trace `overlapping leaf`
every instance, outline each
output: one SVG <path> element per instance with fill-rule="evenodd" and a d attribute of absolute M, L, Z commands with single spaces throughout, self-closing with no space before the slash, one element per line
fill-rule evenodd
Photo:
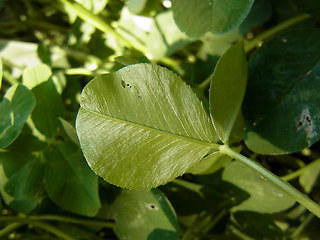
<path fill-rule="evenodd" d="M 246 56 L 241 42 L 232 46 L 219 60 L 216 66 L 214 73 L 211 78 L 210 89 L 209 93 L 210 109 L 211 114 L 215 128 L 222 142 L 228 142 L 232 129 L 239 114 L 246 89 L 247 75 L 247 67 Z"/>
<path fill-rule="evenodd" d="M 230 31 L 238 26 L 242 22 L 249 12 L 254 1 L 252 0 L 233 0 L 229 1 L 219 0 L 191 0 L 187 1 L 183 0 L 174 0 L 172 7 L 175 21 L 181 30 L 191 37 L 201 37 L 207 32 L 212 32 L 216 34 L 221 34 Z"/>
<path fill-rule="evenodd" d="M 138 64 L 126 67 L 112 74 L 99 76 L 86 85 L 82 93 L 81 106 L 77 117 L 76 128 L 83 152 L 91 168 L 99 175 L 109 182 L 125 188 L 140 189 L 155 187 L 165 183 L 181 175 L 189 168 L 201 160 L 210 150 L 218 139 L 211 123 L 202 105 L 190 88 L 180 78 L 164 68 L 148 64 Z"/>

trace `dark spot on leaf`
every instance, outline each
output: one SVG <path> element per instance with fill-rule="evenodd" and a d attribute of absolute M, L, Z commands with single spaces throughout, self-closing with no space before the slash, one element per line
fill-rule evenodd
<path fill-rule="evenodd" d="M 122 80 L 121 83 L 122 87 L 125 88 L 126 86 L 125 82 Z"/>
<path fill-rule="evenodd" d="M 127 83 L 126 86 L 130 88 L 132 88 L 132 86 L 131 85 Z"/>
<path fill-rule="evenodd" d="M 156 205 L 152 204 L 147 204 L 147 207 L 151 210 L 158 210 L 158 207 Z"/>
<path fill-rule="evenodd" d="M 298 128 L 300 128 L 303 124 L 300 120 L 297 125 Z"/>
<path fill-rule="evenodd" d="M 140 92 L 139 91 L 137 92 L 138 98 L 142 99 L 142 96 Z"/>

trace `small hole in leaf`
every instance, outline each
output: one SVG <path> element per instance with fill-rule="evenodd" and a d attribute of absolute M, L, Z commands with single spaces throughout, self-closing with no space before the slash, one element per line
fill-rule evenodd
<path fill-rule="evenodd" d="M 126 84 L 127 87 L 131 88 L 133 87 L 129 84 Z"/>
<path fill-rule="evenodd" d="M 151 210 L 158 210 L 158 207 L 156 205 L 152 204 L 147 204 L 147 208 L 149 208 Z"/>

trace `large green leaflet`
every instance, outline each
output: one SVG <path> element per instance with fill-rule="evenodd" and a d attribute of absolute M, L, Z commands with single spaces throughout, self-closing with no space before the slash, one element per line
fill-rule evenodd
<path fill-rule="evenodd" d="M 165 68 L 149 64 L 139 64 L 126 67 L 112 74 L 98 76 L 85 87 L 82 93 L 81 105 L 76 122 L 76 128 L 82 149 L 88 163 L 95 172 L 109 182 L 122 187 L 134 189 L 145 189 L 155 187 L 165 183 L 183 174 L 186 170 L 200 161 L 214 146 L 218 139 L 209 118 L 201 103 L 191 89 L 177 76 Z"/>
<path fill-rule="evenodd" d="M 252 150 L 261 154 L 273 154 L 290 153 L 298 151 L 313 144 L 320 139 L 320 108 L 319 110 L 320 97 L 319 93 L 320 89 L 320 41 L 320 30 L 300 30 L 286 33 L 279 36 L 267 43 L 255 52 L 249 62 L 249 77 L 246 97 L 244 103 L 244 115 L 246 122 L 246 128 L 245 143 Z"/>
<path fill-rule="evenodd" d="M 254 1 L 252 0 L 231 0 L 227 1 L 223 0 L 174 0 L 172 7 L 174 18 L 179 28 L 189 36 L 198 38 L 203 36 L 207 32 L 212 32 L 216 34 L 222 34 L 230 31 L 237 27 L 244 19 L 248 14 Z"/>
<path fill-rule="evenodd" d="M 210 110 L 216 131 L 219 136 L 221 141 L 225 143 L 229 141 L 229 137 L 235 122 L 239 114 L 245 92 L 247 79 L 247 68 L 246 55 L 244 51 L 242 43 L 239 43 L 234 45 L 219 59 L 214 72 L 211 78 L 210 88 L 209 92 Z"/>
<path fill-rule="evenodd" d="M 33 94 L 24 85 L 16 84 L 9 88 L 4 96 L 2 101 L 0 104 L 0 148 L 5 148 L 14 141 L 19 134 L 23 126 L 27 120 L 35 105 L 35 100 Z"/>
<path fill-rule="evenodd" d="M 122 190 L 121 194 L 117 196 L 116 200 L 112 203 L 108 212 L 109 217 L 115 220 L 115 225 L 114 230 L 119 239 L 136 240 L 144 239 L 153 240 L 167 239 L 168 240 L 175 240 L 179 239 L 179 224 L 174 210 L 165 195 L 157 189 L 152 189 L 150 190 L 135 191 L 129 190 Z"/>

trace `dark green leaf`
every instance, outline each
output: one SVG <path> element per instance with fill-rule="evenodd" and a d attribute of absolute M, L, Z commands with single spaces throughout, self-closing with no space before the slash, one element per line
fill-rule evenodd
<path fill-rule="evenodd" d="M 1 192 L 7 204 L 13 209 L 18 212 L 28 213 L 34 209 L 39 203 L 43 197 L 43 175 L 44 169 L 43 164 L 39 158 L 35 158 L 30 160 L 16 172 L 10 176 L 6 176 L 3 170 L 1 172 L 0 182 Z"/>
<path fill-rule="evenodd" d="M 126 67 L 113 74 L 101 75 L 90 82 L 84 89 L 82 93 L 81 105 L 76 122 L 76 129 L 84 155 L 92 169 L 110 183 L 123 187 L 135 189 L 145 189 L 161 185 L 181 175 L 189 168 L 198 162 L 210 151 L 217 139 L 212 125 L 202 105 L 190 88 L 180 78 L 164 68 L 149 64 L 138 64 Z"/>
<path fill-rule="evenodd" d="M 1 91 L 2 83 L 2 79 L 3 71 L 2 60 L 0 56 L 0 89 Z"/>
<path fill-rule="evenodd" d="M 233 46 L 221 57 L 216 66 L 213 74 L 211 78 L 209 94 L 210 111 L 216 131 L 221 141 L 225 143 L 229 141 L 230 134 L 240 111 L 245 92 L 247 79 L 247 65 L 245 52 L 244 52 L 242 43 L 238 43 Z"/>
<path fill-rule="evenodd" d="M 31 68 L 26 68 L 23 73 L 23 82 L 26 86 L 30 88 L 33 94 L 35 95 L 37 103 L 35 108 L 32 114 L 32 119 L 34 124 L 38 131 L 45 136 L 50 139 L 56 132 L 57 127 L 58 123 L 58 117 L 63 116 L 63 105 L 54 83 L 51 77 L 51 70 L 46 64 L 40 64 L 36 66 Z"/>
<path fill-rule="evenodd" d="M 140 191 L 134 190 L 123 190 L 121 194 L 117 198 L 114 203 L 110 207 L 110 217 L 116 220 L 116 224 L 114 230 L 119 239 L 136 240 L 144 239 L 153 240 L 158 240 L 162 239 L 175 240 L 179 239 L 179 226 L 177 218 L 173 209 L 165 195 L 155 188 L 151 190 L 144 190 Z"/>
<path fill-rule="evenodd" d="M 19 134 L 23 126 L 27 120 L 35 105 L 35 100 L 33 94 L 27 88 L 20 84 L 16 84 L 8 89 L 0 105 L 0 148 L 5 148 L 14 141 Z"/>
<path fill-rule="evenodd" d="M 43 174 L 44 170 L 43 163 L 38 152 L 47 146 L 45 143 L 41 142 L 31 135 L 22 133 L 15 141 L 15 142 L 8 147 L 5 152 L 0 152 L 1 166 L 1 178 L 0 176 L 1 193 L 6 203 L 13 209 L 18 212 L 28 213 L 36 207 L 42 199 L 44 194 L 43 187 Z"/>
<path fill-rule="evenodd" d="M 98 191 L 98 178 L 91 170 L 86 163 L 85 159 L 83 158 L 79 148 L 73 144 L 60 144 L 47 154 L 48 161 L 45 173 L 45 186 L 49 197 L 58 205 L 63 208 L 72 212 L 88 216 L 92 216 L 96 215 L 100 207 L 100 203 Z"/>
<path fill-rule="evenodd" d="M 247 127 L 245 137 L 245 143 L 252 151 L 263 154 L 271 154 L 290 153 L 298 151 L 313 144 L 320 139 L 320 111 L 319 107 L 320 97 L 319 93 L 320 89 L 320 40 L 320 30 L 301 30 L 282 34 L 264 45 L 254 54 L 249 63 L 249 78 L 247 91 L 244 104 L 244 115 Z"/>
<path fill-rule="evenodd" d="M 223 180 L 233 184 L 252 196 L 233 208 L 232 210 L 235 211 L 243 210 L 260 212 L 261 213 L 273 213 L 285 210 L 292 206 L 295 202 L 293 199 L 280 189 L 274 184 L 266 180 L 265 178 L 255 171 L 241 163 L 236 161 L 226 164 L 223 174 L 222 178 Z"/>
<path fill-rule="evenodd" d="M 293 3 L 304 11 L 312 16 L 316 17 L 320 17 L 320 4 L 319 0 L 291 0 Z"/>
<path fill-rule="evenodd" d="M 252 0 L 233 0 L 229 1 L 209 0 L 191 0 L 187 1 L 183 0 L 174 0 L 172 6 L 174 18 L 179 28 L 189 36 L 197 38 L 203 36 L 207 32 L 212 32 L 216 34 L 220 34 L 228 32 L 237 27 L 242 22 L 249 12 L 254 1 Z"/>

